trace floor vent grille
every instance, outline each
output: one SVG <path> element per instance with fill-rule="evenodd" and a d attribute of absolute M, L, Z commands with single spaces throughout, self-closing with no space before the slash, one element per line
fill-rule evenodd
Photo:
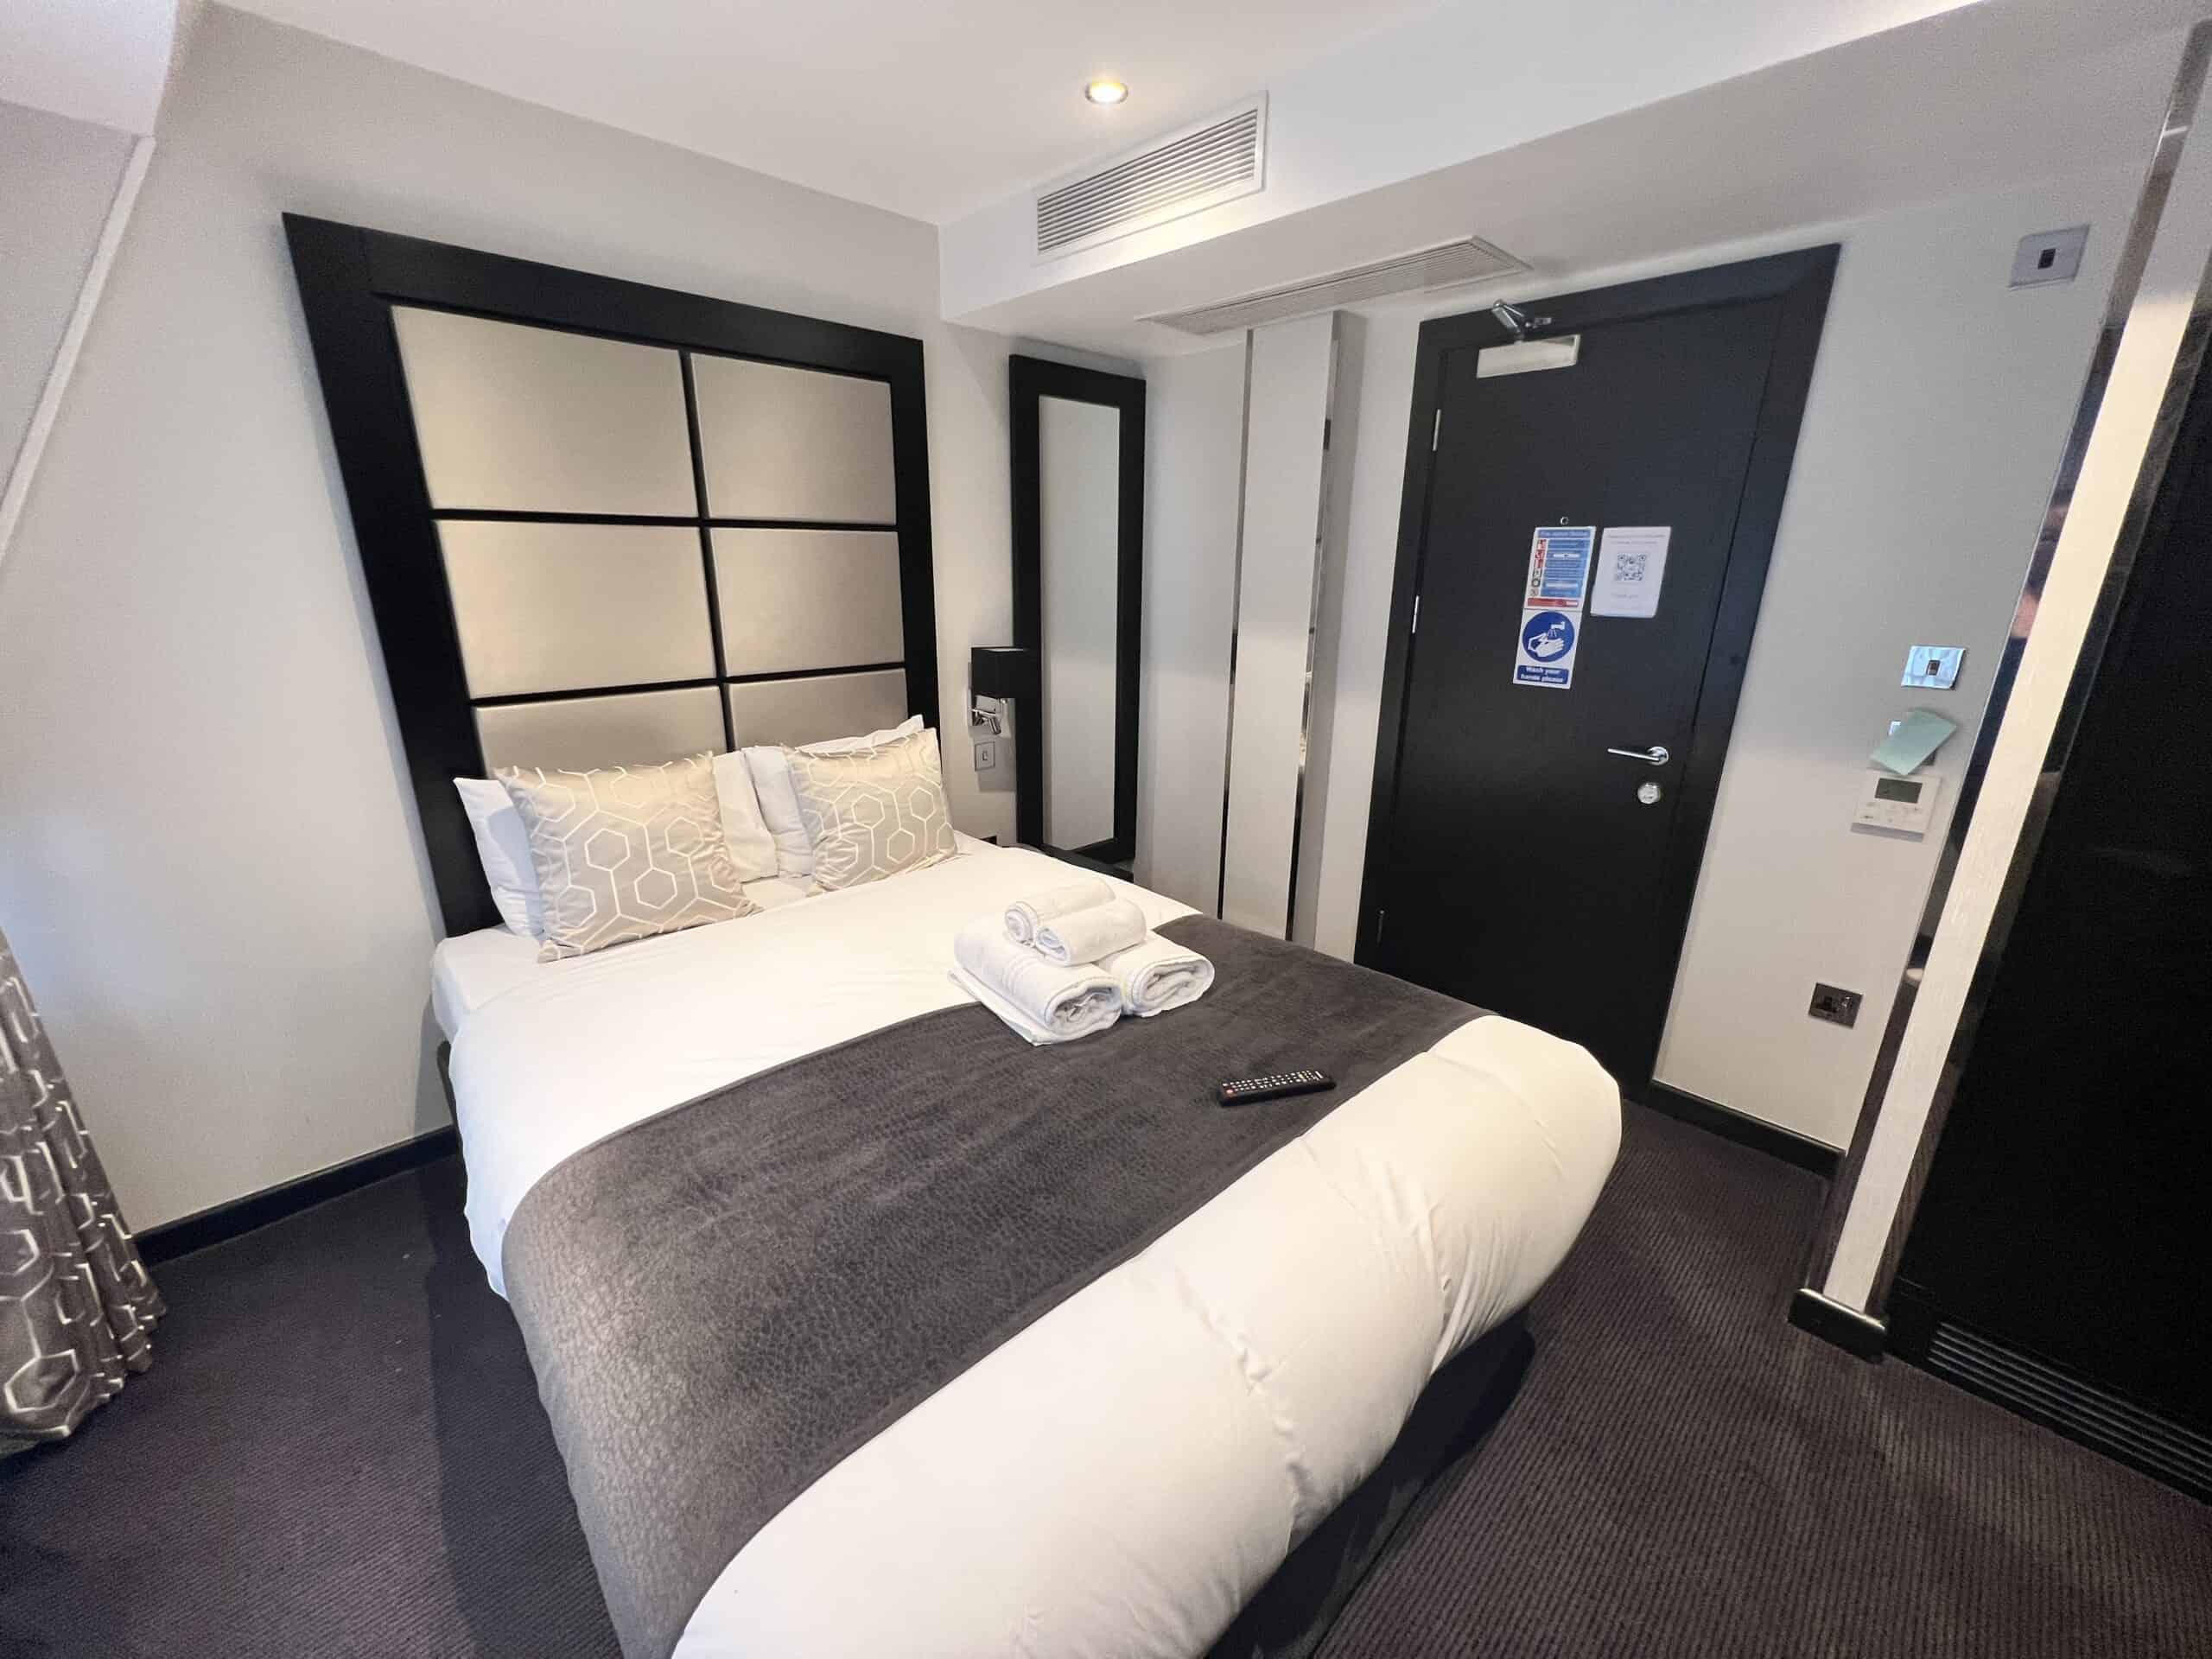
<path fill-rule="evenodd" d="M 1061 256 L 1258 191 L 1264 187 L 1265 99 L 1264 95 L 1039 192 L 1035 201 L 1036 255 L 1040 260 Z"/>
<path fill-rule="evenodd" d="M 1526 270 L 1522 262 L 1478 238 L 1465 238 L 1195 308 L 1150 315 L 1143 319 L 1200 336 L 1237 331 L 1399 294 L 1463 285 Z"/>
<path fill-rule="evenodd" d="M 2201 1498 L 2212 1499 L 2212 1438 L 2025 1353 L 1948 1322 L 1936 1324 L 1923 1362 L 1929 1370 L 1982 1393 L 2109 1455 L 2159 1478 Z"/>

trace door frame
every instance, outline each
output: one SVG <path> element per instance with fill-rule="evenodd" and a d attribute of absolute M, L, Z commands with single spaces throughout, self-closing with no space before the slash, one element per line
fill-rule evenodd
<path fill-rule="evenodd" d="M 1072 854 L 1109 866 L 1134 858 L 1136 832 L 1147 383 L 1138 378 L 1014 353 L 1008 359 L 1014 644 L 1035 661 L 1039 693 L 1033 708 L 1017 708 L 1014 722 L 1016 840 L 1059 855 Z M 1042 483 L 1039 404 L 1047 397 L 1116 408 L 1120 412 L 1117 494 L 1115 779 L 1112 835 L 1071 849 L 1052 847 L 1045 840 L 1044 774 L 1045 771 Z"/>
<path fill-rule="evenodd" d="M 1520 303 L 1546 319 L 1530 335 L 1554 335 L 1675 312 L 1779 299 L 1782 303 L 1679 790 L 1679 806 L 1662 855 L 1658 926 L 1673 938 L 1653 960 L 1666 982 L 1648 1033 L 1639 1033 L 1629 1087 L 1648 1087 L 1656 1057 L 1732 728 L 1840 248 L 1829 244 L 1701 270 Z M 1450 352 L 1510 343 L 1514 336 L 1501 321 L 1485 310 L 1430 319 L 1420 328 L 1355 954 L 1361 965 L 1378 966 L 1380 900 L 1392 834 L 1403 741 L 1406 694 L 1416 641 L 1411 621 L 1421 584 L 1445 357 Z"/>

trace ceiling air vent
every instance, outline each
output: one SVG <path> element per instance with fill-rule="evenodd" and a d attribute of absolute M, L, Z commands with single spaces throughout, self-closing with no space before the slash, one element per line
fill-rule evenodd
<path fill-rule="evenodd" d="M 1402 293 L 1462 285 L 1526 270 L 1521 262 L 1480 238 L 1470 238 L 1371 264 L 1188 310 L 1151 315 L 1141 320 L 1158 322 L 1192 334 L 1207 335 L 1244 329 Z"/>
<path fill-rule="evenodd" d="M 1266 99 L 1264 93 L 1161 140 L 1156 141 L 1039 192 L 1035 200 L 1036 249 L 1039 261 L 1059 257 L 1258 191 L 1263 188 Z"/>

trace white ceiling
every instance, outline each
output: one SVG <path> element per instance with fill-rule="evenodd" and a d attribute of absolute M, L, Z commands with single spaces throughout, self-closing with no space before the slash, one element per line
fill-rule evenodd
<path fill-rule="evenodd" d="M 1536 296 L 1573 277 L 1828 226 L 1897 208 L 2148 161 L 2193 0 L 2106 0 L 2093 9 L 2066 0 L 2012 0 L 1965 8 L 1452 166 L 954 315 L 968 325 L 1133 359 L 1213 345 L 1138 319 L 1207 303 L 1475 232 L 1528 262 L 1531 273 L 1482 285 L 1477 293 Z M 1410 305 L 1470 303 L 1466 291 Z"/>
<path fill-rule="evenodd" d="M 178 22 L 178 0 L 0 0 L 0 99 L 136 134 L 153 132 Z"/>
<path fill-rule="evenodd" d="M 1205 113 L 1353 39 L 1434 10 L 1439 0 L 232 0 L 244 9 L 465 81 L 719 157 L 748 168 L 938 224 Z M 1116 74 L 1133 88 L 1128 104 L 1109 111 L 1085 103 L 1082 86 L 1098 73 Z"/>

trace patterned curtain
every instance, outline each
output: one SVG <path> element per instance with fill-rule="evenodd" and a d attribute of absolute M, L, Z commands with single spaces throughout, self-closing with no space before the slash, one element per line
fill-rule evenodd
<path fill-rule="evenodd" d="M 0 1451 L 20 1449 L 21 1442 L 66 1438 L 92 1410 L 120 1391 L 127 1371 L 144 1371 L 151 1363 L 149 1332 L 165 1309 L 121 1216 L 4 935 L 0 935 Z"/>

